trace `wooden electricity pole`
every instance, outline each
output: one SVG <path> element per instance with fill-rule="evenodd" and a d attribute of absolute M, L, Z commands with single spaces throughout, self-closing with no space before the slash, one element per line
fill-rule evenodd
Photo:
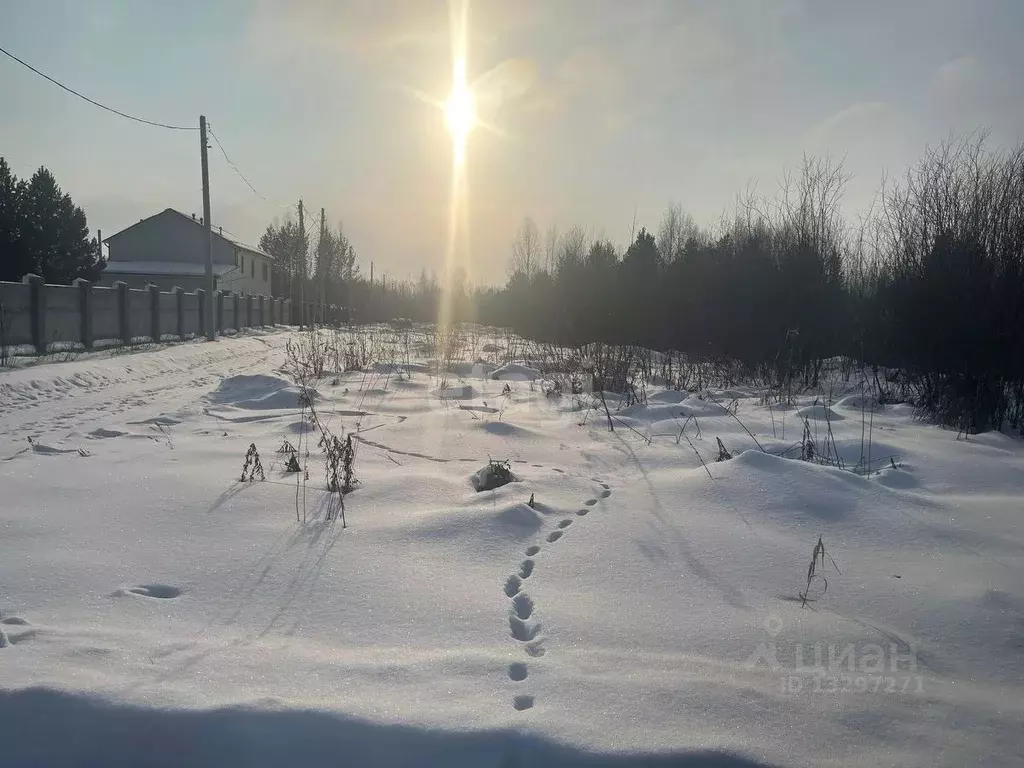
<path fill-rule="evenodd" d="M 304 212 L 302 199 L 300 199 L 298 206 L 300 243 L 301 255 L 299 277 L 299 323 L 300 331 L 304 326 L 305 311 L 304 302 L 304 293 L 306 270 L 306 259 L 307 257 L 304 222 Z"/>
<path fill-rule="evenodd" d="M 321 207 L 319 237 L 317 250 L 318 256 L 317 270 L 318 274 L 318 316 L 321 322 L 323 322 L 323 308 L 325 296 L 325 283 L 329 266 L 322 263 L 325 256 L 324 251 L 325 223 L 325 209 Z"/>
<path fill-rule="evenodd" d="M 204 313 L 206 339 L 211 342 L 215 339 L 214 306 L 214 292 L 215 288 L 214 279 L 212 253 L 212 228 L 211 219 L 208 162 L 207 127 L 205 115 L 200 117 L 201 167 L 202 179 L 203 221 L 206 232 L 204 237 L 206 290 Z"/>

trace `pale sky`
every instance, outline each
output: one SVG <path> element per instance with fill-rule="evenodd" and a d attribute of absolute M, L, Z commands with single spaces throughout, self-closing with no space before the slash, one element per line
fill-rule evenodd
<path fill-rule="evenodd" d="M 929 142 L 987 125 L 994 147 L 1014 145 L 1024 134 L 1024 1 L 1004 0 L 470 0 L 469 76 L 476 84 L 479 112 L 499 133 L 478 127 L 471 135 L 468 162 L 473 271 L 475 282 L 502 282 L 513 233 L 527 214 L 542 228 L 581 226 L 625 246 L 636 211 L 637 223 L 655 230 L 666 206 L 675 200 L 704 224 L 713 221 L 751 181 L 768 193 L 804 153 L 843 157 L 852 180 L 845 203 L 851 212 L 869 205 L 885 168 L 898 175 Z M 451 84 L 448 6 L 445 0 L 0 0 L 0 46 L 71 87 L 120 110 L 166 123 L 193 124 L 205 113 L 232 158 L 260 192 L 277 203 L 325 207 L 332 222 L 341 219 L 365 266 L 401 279 L 444 264 L 452 151 L 441 113 L 414 94 L 444 100 Z M 105 236 L 166 207 L 201 213 L 198 136 L 134 124 L 76 99 L 4 57 L 0 57 L 0 152 L 21 176 L 45 164 Z M 210 152 L 213 220 L 249 243 L 286 210 L 256 197 L 230 169 L 215 144 Z"/>

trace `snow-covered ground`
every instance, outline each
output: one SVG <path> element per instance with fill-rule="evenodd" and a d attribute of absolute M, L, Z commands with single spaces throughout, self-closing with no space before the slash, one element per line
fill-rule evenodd
<path fill-rule="evenodd" d="M 647 404 L 620 410 L 612 433 L 603 411 L 577 410 L 572 397 L 548 398 L 528 367 L 461 364 L 441 382 L 424 363 L 323 378 L 316 409 L 334 432 L 356 431 L 358 489 L 346 497 L 346 527 L 325 520 L 324 470 L 315 435 L 305 433 L 295 384 L 282 371 L 289 331 L 22 369 L 0 374 L 0 759 L 2 765 L 428 765 L 435 766 L 636 765 L 1021 765 L 1024 757 L 1024 533 L 1021 528 L 1024 444 L 997 433 L 957 440 L 957 433 L 915 421 L 908 406 L 887 406 L 870 416 L 874 473 L 870 477 L 761 452 L 743 426 L 771 453 L 800 441 L 805 414 L 823 445 L 829 416 L 838 451 L 851 466 L 861 457 L 865 410 L 856 397 L 769 411 L 752 391 L 718 392 L 715 398 L 654 389 Z M 489 460 L 509 460 L 518 482 L 477 494 L 469 478 Z M 277 448 L 309 438 L 308 482 L 297 487 Z M 810 588 L 811 603 L 801 606 L 812 550 L 820 535 L 829 556 Z M 249 443 L 260 451 L 267 481 L 238 482 Z M 717 437 L 737 457 L 717 464 Z M 736 399 L 738 420 L 722 407 Z"/>

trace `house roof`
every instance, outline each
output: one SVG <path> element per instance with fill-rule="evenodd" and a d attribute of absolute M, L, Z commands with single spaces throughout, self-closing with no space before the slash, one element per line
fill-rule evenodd
<path fill-rule="evenodd" d="M 104 269 L 105 274 L 180 276 L 201 277 L 205 276 L 205 265 L 187 262 L 131 261 L 106 261 Z M 214 263 L 214 275 L 221 276 L 236 269 L 235 265 Z"/>
<path fill-rule="evenodd" d="M 104 243 L 108 243 L 122 234 L 160 216 L 170 213 L 179 216 L 186 221 L 201 227 L 205 226 L 198 220 L 172 208 L 167 208 L 128 227 L 104 239 Z M 223 233 L 222 228 L 218 227 L 212 227 L 212 235 L 230 244 L 234 247 L 263 257 L 273 261 L 275 257 L 258 248 L 247 244 Z"/>

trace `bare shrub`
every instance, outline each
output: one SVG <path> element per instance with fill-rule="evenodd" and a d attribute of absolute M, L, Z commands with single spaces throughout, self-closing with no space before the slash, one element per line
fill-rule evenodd
<path fill-rule="evenodd" d="M 809 564 L 807 572 L 806 585 L 803 591 L 798 593 L 801 603 L 801 607 L 805 607 L 807 603 L 811 600 L 810 595 L 811 586 L 814 581 L 821 580 L 823 584 L 822 595 L 828 590 L 828 581 L 821 571 L 825 569 L 825 557 L 829 558 L 837 573 L 840 573 L 837 565 L 831 555 L 827 553 L 821 536 L 820 536 L 812 551 L 812 558 Z"/>
<path fill-rule="evenodd" d="M 254 481 L 258 472 L 260 481 L 265 480 L 265 475 L 258 451 L 254 443 L 252 443 L 247 451 L 244 462 L 241 477 L 241 482 Z"/>

